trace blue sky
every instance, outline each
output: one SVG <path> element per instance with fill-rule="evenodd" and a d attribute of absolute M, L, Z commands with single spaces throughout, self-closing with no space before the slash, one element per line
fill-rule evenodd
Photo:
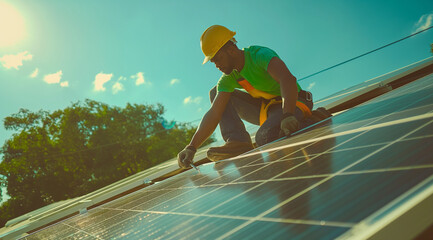
<path fill-rule="evenodd" d="M 74 102 L 89 98 L 112 105 L 123 106 L 127 103 L 147 104 L 162 103 L 166 108 L 165 119 L 186 122 L 200 119 L 210 106 L 208 92 L 215 85 L 221 74 L 212 63 L 202 65 L 203 55 L 200 49 L 199 38 L 205 29 L 214 24 L 224 25 L 235 32 L 239 48 L 255 45 L 267 46 L 276 51 L 296 77 L 300 78 L 406 36 L 423 27 L 432 26 L 433 4 L 432 0 L 366 1 L 277 1 L 273 0 L 207 1 L 202 0 L 166 1 L 135 0 L 121 1 L 91 0 L 57 1 L 0 0 L 0 119 L 15 113 L 22 107 L 35 111 L 42 109 L 51 111 L 64 108 Z M 301 86 L 312 91 L 316 100 L 353 85 L 431 56 L 430 45 L 433 41 L 433 30 L 431 30 L 372 54 L 301 82 Z M 0 140 L 1 144 L 14 133 L 0 127 Z"/>

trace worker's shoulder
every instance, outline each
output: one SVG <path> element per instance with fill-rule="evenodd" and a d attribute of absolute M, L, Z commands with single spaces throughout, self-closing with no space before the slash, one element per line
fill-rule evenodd
<path fill-rule="evenodd" d="M 245 51 L 252 54 L 262 53 L 275 52 L 275 51 L 268 47 L 256 45 L 253 45 L 243 49 Z"/>
<path fill-rule="evenodd" d="M 273 50 L 267 47 L 255 45 L 254 45 L 247 48 L 244 48 L 244 52 L 245 51 L 247 56 L 249 56 L 252 60 L 269 59 L 275 56 L 278 57 L 279 57 L 277 53 Z"/>

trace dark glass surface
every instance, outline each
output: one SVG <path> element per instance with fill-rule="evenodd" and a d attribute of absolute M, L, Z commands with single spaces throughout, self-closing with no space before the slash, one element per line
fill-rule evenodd
<path fill-rule="evenodd" d="M 269 163 L 270 164 L 255 165 L 254 168 L 250 167 L 245 167 L 239 168 L 239 171 L 243 176 L 233 182 L 238 182 L 253 181 L 262 180 L 262 181 L 273 178 L 286 171 L 297 168 L 298 166 L 303 164 L 306 160 L 305 158 L 301 159 L 297 158 L 299 159 L 294 159 Z"/>
<path fill-rule="evenodd" d="M 310 240 L 319 239 L 323 240 L 330 239 L 334 239 L 348 230 L 350 228 L 324 226 L 316 225 L 298 224 L 275 222 L 268 222 L 258 221 L 251 224 L 227 238 L 230 239 L 295 239 L 306 239 Z"/>
<path fill-rule="evenodd" d="M 321 178 L 310 178 L 308 179 L 277 181 L 268 182 L 260 184 L 253 188 L 252 188 L 228 202 L 213 209 L 208 212 L 210 214 L 224 215 L 247 216 L 253 217 L 260 214 L 277 205 L 283 201 L 295 195 L 321 180 Z M 243 183 L 238 186 L 242 187 Z M 287 217 L 288 218 L 292 218 L 295 216 Z"/>
<path fill-rule="evenodd" d="M 173 190 L 171 189 L 169 190 L 163 189 L 156 191 L 150 190 L 148 187 L 144 189 L 136 192 L 117 200 L 118 201 L 109 202 L 106 206 L 111 208 L 128 209 L 132 208 L 136 206 L 144 203 L 167 193 Z"/>
<path fill-rule="evenodd" d="M 304 164 L 301 165 L 296 168 L 281 175 L 277 178 L 290 178 L 302 176 L 318 175 L 323 174 L 331 174 L 337 172 L 358 160 L 362 157 L 372 152 L 380 147 L 380 145 L 378 146 L 370 147 L 355 149 L 339 151 L 322 154 L 312 158 Z"/>
<path fill-rule="evenodd" d="M 61 239 L 68 240 L 95 240 L 98 238 L 89 235 L 86 233 L 82 232 L 78 232 L 76 233 L 68 236 Z"/>
<path fill-rule="evenodd" d="M 360 146 L 375 144 L 389 143 L 395 141 L 400 138 L 405 136 L 408 133 L 427 123 L 432 119 L 421 119 L 423 120 L 414 121 L 383 127 L 375 128 L 357 135 L 356 137 L 336 148 L 337 149 L 351 148 L 355 147 Z"/>
<path fill-rule="evenodd" d="M 216 187 L 204 187 L 209 189 L 213 189 L 213 191 L 209 191 L 207 195 L 204 195 L 200 197 L 187 202 L 180 202 L 174 203 L 176 208 L 170 210 L 172 211 L 182 213 L 194 213 L 198 214 L 207 212 L 212 209 L 219 206 L 229 200 L 243 194 L 243 193 L 259 184 L 255 183 L 247 183 L 245 184 L 232 184 L 224 186 Z"/>
<path fill-rule="evenodd" d="M 260 147 L 244 156 L 200 166 L 200 172 L 192 169 L 96 208 L 30 235 L 26 239 L 61 239 L 65 238 L 116 239 L 180 239 L 214 239 L 234 229 L 239 230 L 228 236 L 229 239 L 333 239 L 394 200 L 433 174 L 432 148 L 433 144 L 433 123 L 415 132 L 409 133 L 432 120 L 428 118 L 395 124 L 388 124 L 378 128 L 366 128 L 360 132 L 359 128 L 421 115 L 433 110 L 432 75 L 374 99 L 335 116 L 331 119 L 303 131 L 289 138 Z M 402 169 L 389 168 L 406 167 Z"/>
<path fill-rule="evenodd" d="M 357 171 L 373 169 L 378 169 L 400 167 L 404 167 L 424 165 L 431 165 L 433 168 L 433 158 L 432 154 L 433 144 L 433 137 L 414 140 L 398 142 L 383 150 L 346 171 Z"/>
<path fill-rule="evenodd" d="M 43 229 L 25 238 L 29 240 L 44 239 L 49 240 L 62 239 L 66 237 L 77 233 L 77 230 L 73 228 L 63 224 L 56 224 L 56 225 Z"/>
<path fill-rule="evenodd" d="M 81 214 L 71 219 L 71 221 L 66 221 L 67 225 L 74 228 L 81 229 L 85 228 L 93 224 L 96 224 L 114 217 L 124 212 L 123 210 L 110 210 L 110 211 L 98 208 L 93 210 L 92 210 L 84 214 Z"/>
<path fill-rule="evenodd" d="M 265 217 L 278 218 L 293 218 L 293 216 L 299 216 L 303 219 L 322 221 L 330 221 L 356 223 L 360 221 L 381 208 L 394 199 L 425 179 L 433 174 L 433 168 L 422 169 L 375 173 L 370 173 L 347 175 L 336 176 L 325 182 L 323 187 L 313 189 L 305 193 L 302 200 L 290 201 Z"/>
<path fill-rule="evenodd" d="M 330 103 L 334 102 L 358 91 L 360 91 L 368 86 L 385 80 L 389 78 L 397 75 L 409 69 L 422 64 L 426 62 L 431 59 L 426 60 L 422 61 L 412 66 L 399 69 L 393 72 L 388 73 L 385 75 L 380 76 L 376 78 L 370 79 L 364 82 L 359 84 L 343 90 L 333 94 L 325 98 L 318 101 L 319 103 L 315 105 L 318 106 L 324 106 Z"/>
<path fill-rule="evenodd" d="M 121 227 L 123 226 L 123 223 L 129 219 L 139 219 L 137 216 L 141 215 L 138 212 L 126 211 L 119 213 L 111 210 L 101 209 L 107 213 L 107 217 L 100 217 L 96 219 L 92 222 L 86 224 L 82 224 L 78 219 L 77 221 L 71 219 L 72 222 L 75 221 L 76 224 L 80 226 L 79 230 L 80 229 L 87 233 L 91 234 L 93 236 L 100 237 L 107 231 L 117 229 L 117 231 L 122 231 Z M 68 224 L 70 222 L 65 222 Z"/>
<path fill-rule="evenodd" d="M 433 136 L 433 124 L 429 124 L 420 130 L 413 133 L 406 138 L 406 139 L 415 138 L 422 138 L 429 137 Z M 431 141 L 431 140 L 432 139 L 428 140 Z"/>

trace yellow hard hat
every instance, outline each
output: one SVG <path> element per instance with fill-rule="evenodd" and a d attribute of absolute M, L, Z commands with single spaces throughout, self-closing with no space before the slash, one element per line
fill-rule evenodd
<path fill-rule="evenodd" d="M 217 52 L 230 40 L 231 40 L 236 33 L 236 32 L 231 31 L 225 27 L 220 25 L 213 25 L 204 31 L 200 39 L 200 43 L 203 54 L 204 52 L 205 58 L 202 64 L 204 64 L 214 57 Z"/>

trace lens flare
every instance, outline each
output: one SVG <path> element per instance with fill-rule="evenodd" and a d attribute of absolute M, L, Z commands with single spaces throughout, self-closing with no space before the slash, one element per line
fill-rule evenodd
<path fill-rule="evenodd" d="M 24 20 L 19 12 L 15 8 L 8 4 L 4 2 L 0 2 L 0 47 L 7 47 L 15 44 L 19 41 L 24 38 L 25 27 L 24 24 Z"/>

